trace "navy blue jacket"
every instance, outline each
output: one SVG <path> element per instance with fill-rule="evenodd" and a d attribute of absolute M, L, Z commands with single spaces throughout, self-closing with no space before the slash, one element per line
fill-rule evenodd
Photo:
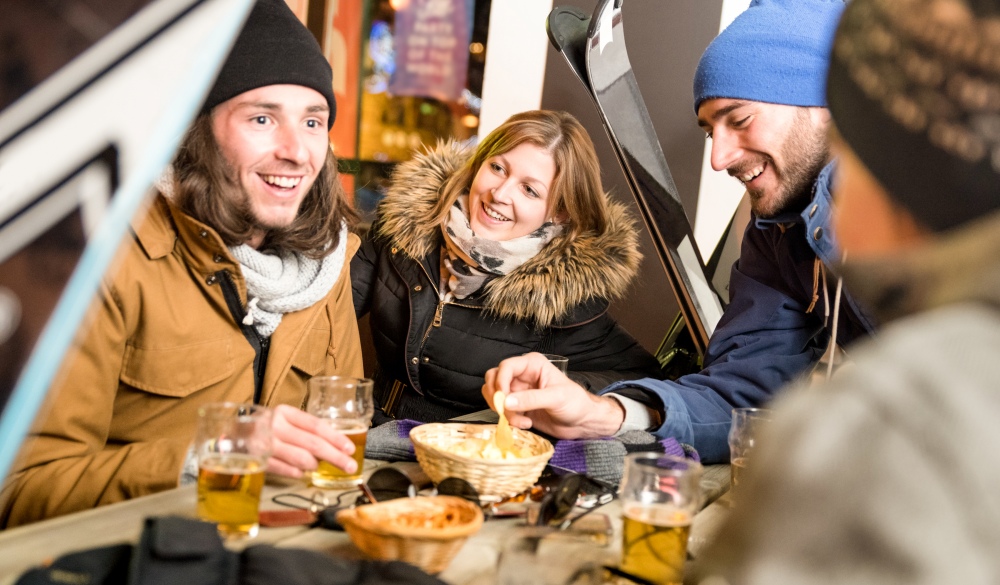
<path fill-rule="evenodd" d="M 613 384 L 601 391 L 626 395 L 664 413 L 664 422 L 655 434 L 693 445 L 706 463 L 729 462 L 728 437 L 732 408 L 764 405 L 781 388 L 820 359 L 831 337 L 824 323 L 824 297 L 820 289 L 818 302 L 811 312 L 805 312 L 813 298 L 814 268 L 816 257 L 828 266 L 837 258 L 837 248 L 829 226 L 831 198 L 830 187 L 834 163 L 825 166 L 814 185 L 813 201 L 803 210 L 767 220 L 754 219 L 746 229 L 739 259 L 733 266 L 730 282 L 731 300 L 712 335 L 701 372 L 669 381 L 650 378 Z M 841 301 L 837 340 L 841 346 L 874 330 L 874 321 L 862 312 L 845 290 Z M 830 305 L 834 303 L 834 280 L 830 278 Z"/>

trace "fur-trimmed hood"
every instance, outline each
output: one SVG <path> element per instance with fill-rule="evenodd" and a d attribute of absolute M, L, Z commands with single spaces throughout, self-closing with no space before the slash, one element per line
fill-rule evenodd
<path fill-rule="evenodd" d="M 495 278 L 487 284 L 484 301 L 485 308 L 499 317 L 532 321 L 536 327 L 546 327 L 559 323 L 579 304 L 600 299 L 610 301 L 620 298 L 636 275 L 642 258 L 635 223 L 622 204 L 609 200 L 608 228 L 604 234 L 584 233 L 572 241 L 564 234 L 554 239 L 535 256 L 507 275 Z M 428 221 L 440 195 L 439 191 L 449 176 L 463 165 L 472 154 L 455 142 L 448 142 L 431 149 L 398 166 L 387 194 L 379 207 L 379 236 L 388 238 L 408 256 L 418 261 L 429 255 L 442 245 L 441 227 Z"/>

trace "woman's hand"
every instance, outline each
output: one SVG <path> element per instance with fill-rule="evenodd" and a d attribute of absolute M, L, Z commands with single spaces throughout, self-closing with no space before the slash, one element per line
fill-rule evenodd
<path fill-rule="evenodd" d="M 268 463 L 268 471 L 281 475 L 296 478 L 302 477 L 304 472 L 315 470 L 319 460 L 325 460 L 348 473 L 354 473 L 358 468 L 351 456 L 355 450 L 353 443 L 342 433 L 333 429 L 315 416 L 288 405 L 278 405 L 274 410 L 272 426 L 273 440 L 272 455 Z"/>
<path fill-rule="evenodd" d="M 567 439 L 594 438 L 613 435 L 620 428 L 624 418 L 624 411 L 619 402 L 611 398 L 593 395 L 567 377 L 538 352 L 507 359 L 486 373 L 482 393 L 488 404 L 492 405 L 493 394 L 501 390 L 508 394 L 504 404 L 506 415 L 511 425 L 523 429 L 534 428 L 558 438 Z"/>

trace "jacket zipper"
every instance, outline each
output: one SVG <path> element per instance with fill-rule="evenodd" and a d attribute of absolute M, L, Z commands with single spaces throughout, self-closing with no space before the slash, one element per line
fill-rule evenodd
<path fill-rule="evenodd" d="M 422 354 L 422 348 L 433 328 L 440 327 L 442 323 L 443 313 L 445 306 L 449 304 L 469 308 L 478 309 L 479 307 L 457 303 L 450 303 L 443 300 L 439 300 L 436 308 L 434 317 L 431 324 L 427 328 L 422 336 L 419 348 Z M 436 296 L 440 299 L 440 290 L 434 283 L 433 279 L 421 262 L 416 262 L 424 273 Z"/>
<path fill-rule="evenodd" d="M 443 300 L 439 300 L 435 312 L 431 325 L 428 326 L 423 335 L 420 344 L 421 353 L 422 352 L 422 348 L 433 328 L 441 326 L 444 307 L 447 303 Z"/>
<path fill-rule="evenodd" d="M 218 280 L 228 307 L 237 325 L 254 350 L 255 354 L 253 366 L 254 384 L 253 403 L 260 404 L 262 394 L 263 384 L 269 350 L 269 337 L 261 336 L 253 326 L 244 324 L 243 320 L 247 313 L 240 298 L 238 290 L 231 274 L 228 270 L 220 270 L 214 274 Z"/>

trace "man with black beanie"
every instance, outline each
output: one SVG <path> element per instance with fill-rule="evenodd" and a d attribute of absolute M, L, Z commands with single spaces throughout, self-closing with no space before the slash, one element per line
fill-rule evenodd
<path fill-rule="evenodd" d="M 350 286 L 349 261 L 360 242 L 348 229 L 356 219 L 340 185 L 327 133 L 336 115 L 331 68 L 313 37 L 282 0 L 259 0 L 252 10 L 200 113 L 181 145 L 170 174 L 145 217 L 136 220 L 117 268 L 105 278 L 88 323 L 57 379 L 47 410 L 43 412 L 0 499 L 0 527 L 12 526 L 168 489 L 195 479 L 197 471 L 192 442 L 200 406 L 210 402 L 258 403 L 273 408 L 273 448 L 267 471 L 299 478 L 324 459 L 353 473 L 353 445 L 347 437 L 302 411 L 308 378 L 315 375 L 362 375 L 361 351 Z"/>
<path fill-rule="evenodd" d="M 835 231 L 848 256 L 839 269 L 847 285 L 887 323 L 877 339 L 854 347 L 854 368 L 842 370 L 828 385 L 810 392 L 788 392 L 775 406 L 777 413 L 729 523 L 719 529 L 720 541 L 706 556 L 703 584 L 926 583 L 996 584 L 1000 579 L 1000 465 L 996 465 L 1000 431 L 1000 169 L 1000 3 L 995 0 L 851 0 L 837 32 L 826 92 L 838 135 L 833 144 L 839 163 L 835 191 Z"/>

